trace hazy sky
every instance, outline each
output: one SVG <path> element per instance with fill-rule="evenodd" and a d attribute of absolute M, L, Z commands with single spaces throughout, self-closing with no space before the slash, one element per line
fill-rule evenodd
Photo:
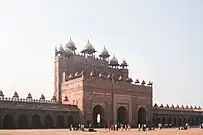
<path fill-rule="evenodd" d="M 15 90 L 18 92 L 21 97 L 26 97 L 29 91 L 37 99 L 43 92 L 46 98 L 51 98 L 54 90 L 54 49 L 55 45 L 65 44 L 71 36 L 79 51 L 85 46 L 88 38 L 97 51 L 101 51 L 104 45 L 112 55 L 114 54 L 121 61 L 124 57 L 129 65 L 130 75 L 134 80 L 138 78 L 141 80 L 145 79 L 146 81 L 151 80 L 154 84 L 154 93 L 153 98 L 155 102 L 166 104 L 203 105 L 203 59 L 203 0 L 0 0 L 0 56 L 1 60 L 0 73 L 0 87 L 6 96 L 12 96 Z"/>

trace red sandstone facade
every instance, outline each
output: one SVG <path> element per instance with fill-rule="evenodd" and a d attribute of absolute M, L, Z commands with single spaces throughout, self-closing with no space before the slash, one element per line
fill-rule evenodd
<path fill-rule="evenodd" d="M 19 98 L 18 94 L 16 91 L 11 99 L 4 96 L 3 91 L 0 90 L 0 128 L 68 128 L 71 124 L 76 125 L 80 123 L 87 125 L 91 124 L 95 126 L 103 126 L 113 122 L 116 123 L 128 123 L 135 127 L 139 123 L 154 123 L 155 125 L 160 124 L 171 124 L 175 126 L 183 124 L 187 122 L 193 125 L 197 125 L 203 122 L 203 112 L 200 107 L 191 107 L 185 106 L 180 107 L 157 105 L 152 106 L 153 89 L 151 81 L 147 85 L 143 79 L 140 83 L 138 79 L 134 82 L 129 76 L 127 67 L 129 66 L 124 59 L 120 65 L 115 57 L 109 60 L 110 55 L 105 47 L 99 55 L 99 59 L 95 55 L 95 50 L 91 43 L 88 40 L 87 44 L 80 54 L 75 53 L 76 48 L 74 42 L 70 39 L 65 48 L 61 46 L 55 50 L 55 56 L 54 83 L 55 89 L 53 98 L 50 100 L 45 100 L 43 93 L 39 99 L 32 99 L 30 92 L 26 99 Z M 98 125 L 97 117 L 100 113 L 100 122 Z"/>

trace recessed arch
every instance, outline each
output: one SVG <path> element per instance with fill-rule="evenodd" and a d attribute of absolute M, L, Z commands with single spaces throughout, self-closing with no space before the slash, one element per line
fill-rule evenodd
<path fill-rule="evenodd" d="M 128 124 L 128 110 L 125 108 L 127 107 L 121 106 L 117 109 L 117 122 L 123 124 Z"/>
<path fill-rule="evenodd" d="M 60 115 L 58 116 L 57 117 L 57 128 L 64 128 L 65 123 L 64 118 L 64 116 Z"/>
<path fill-rule="evenodd" d="M 74 125 L 74 117 L 71 115 L 69 115 L 68 118 L 68 127 L 70 127 L 70 125 Z"/>
<path fill-rule="evenodd" d="M 49 128 L 53 128 L 53 119 L 51 115 L 46 115 L 44 119 L 44 127 L 48 129 Z"/>
<path fill-rule="evenodd" d="M 37 115 L 33 115 L 32 118 L 32 128 L 37 129 L 38 129 L 42 128 L 42 124 L 41 121 L 40 116 L 36 114 Z"/>
<path fill-rule="evenodd" d="M 29 128 L 28 127 L 28 120 L 26 115 L 22 114 L 20 116 L 19 114 L 18 121 L 18 128 L 23 129 Z"/>
<path fill-rule="evenodd" d="M 142 107 L 141 106 L 138 110 L 138 124 L 145 124 L 146 122 L 146 114 L 147 114 L 145 109 Z"/>
<path fill-rule="evenodd" d="M 95 105 L 93 108 L 93 125 L 94 127 L 98 127 L 104 124 L 104 108 L 100 105 Z"/>
<path fill-rule="evenodd" d="M 6 129 L 13 129 L 14 127 L 14 119 L 12 115 L 10 114 L 6 114 L 3 118 L 3 128 Z"/>

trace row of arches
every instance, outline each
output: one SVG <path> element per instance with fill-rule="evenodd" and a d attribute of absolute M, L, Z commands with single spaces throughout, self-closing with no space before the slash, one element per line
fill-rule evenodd
<path fill-rule="evenodd" d="M 51 115 L 47 115 L 44 117 L 44 121 L 42 123 L 40 115 L 33 115 L 30 122 L 29 121 L 27 116 L 23 114 L 19 115 L 19 117 L 18 117 L 16 122 L 14 118 L 14 116 L 10 114 L 6 114 L 3 118 L 2 123 L 2 128 L 5 129 L 13 129 L 17 128 L 21 129 L 34 128 L 32 129 L 48 128 L 64 128 L 65 126 L 65 120 L 64 116 L 61 115 L 57 116 L 56 120 L 56 124 L 54 124 L 54 120 L 52 116 Z M 69 116 L 68 117 L 68 122 L 67 120 L 68 126 L 67 124 L 68 128 L 71 124 L 74 124 L 74 120 L 72 115 L 71 115 Z"/>
<path fill-rule="evenodd" d="M 189 123 L 191 125 L 196 125 L 200 124 L 200 119 L 196 118 L 188 117 L 189 118 L 181 117 L 155 117 L 157 116 L 153 117 L 153 123 L 156 125 L 161 124 L 165 125 L 163 124 L 172 124 L 172 126 L 185 125 L 183 124 Z"/>
<path fill-rule="evenodd" d="M 97 127 L 99 125 L 106 125 L 108 123 L 105 119 L 104 114 L 104 109 L 101 105 L 97 105 L 93 107 L 93 126 Z M 124 124 L 129 124 L 129 115 L 128 115 L 129 113 L 127 108 L 123 106 L 120 106 L 117 110 L 117 119 L 116 123 L 121 124 L 121 123 Z M 146 123 L 146 118 L 147 114 L 145 109 L 142 107 L 141 106 L 138 110 L 138 115 L 137 119 L 140 124 Z M 99 115 L 99 119 L 98 117 Z"/>

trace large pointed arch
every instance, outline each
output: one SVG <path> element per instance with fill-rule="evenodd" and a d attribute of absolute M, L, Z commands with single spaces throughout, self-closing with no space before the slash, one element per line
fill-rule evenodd
<path fill-rule="evenodd" d="M 37 129 L 38 129 L 42 128 L 42 123 L 39 115 L 35 114 L 37 115 L 33 115 L 32 118 L 32 128 Z"/>
<path fill-rule="evenodd" d="M 46 115 L 44 119 L 44 128 L 50 129 L 48 128 L 53 128 L 53 119 L 51 115 Z"/>
<path fill-rule="evenodd" d="M 128 111 L 126 107 L 122 106 L 120 106 L 117 110 L 117 122 L 123 124 L 127 124 L 129 123 L 128 119 L 129 121 L 128 115 Z"/>
<path fill-rule="evenodd" d="M 20 116 L 19 114 L 18 121 L 18 128 L 23 129 L 29 128 L 28 127 L 28 120 L 26 115 L 22 114 Z"/>
<path fill-rule="evenodd" d="M 93 121 L 93 125 L 94 127 L 98 127 L 104 124 L 104 108 L 100 105 L 95 105 L 93 108 L 93 119 L 92 117 Z"/>
<path fill-rule="evenodd" d="M 140 107 L 138 110 L 138 124 L 145 124 L 146 122 L 146 117 L 147 113 L 145 109 L 146 108 Z"/>
<path fill-rule="evenodd" d="M 13 115 L 9 114 L 6 114 L 3 118 L 3 128 L 6 129 L 13 129 L 14 127 L 14 120 Z"/>

